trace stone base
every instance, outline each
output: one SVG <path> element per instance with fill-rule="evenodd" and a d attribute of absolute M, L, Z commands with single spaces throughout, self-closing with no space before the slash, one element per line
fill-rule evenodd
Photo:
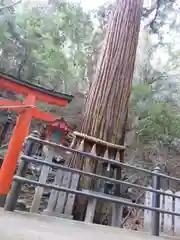
<path fill-rule="evenodd" d="M 73 219 L 73 216 L 71 215 L 69 216 L 65 214 L 59 214 L 55 212 L 51 212 L 47 210 L 44 210 L 42 214 L 42 215 L 51 216 L 62 218 L 67 219 Z"/>

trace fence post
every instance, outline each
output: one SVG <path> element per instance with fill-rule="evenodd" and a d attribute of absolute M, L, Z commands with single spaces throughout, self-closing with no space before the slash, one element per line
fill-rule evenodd
<path fill-rule="evenodd" d="M 160 224 L 160 213 L 158 212 L 153 211 L 152 214 L 152 220 L 151 227 L 152 225 L 151 231 L 152 229 L 152 235 L 157 236 L 159 236 Z M 152 203 L 152 207 L 159 208 L 160 208 L 160 194 L 156 193 L 153 193 Z M 158 190 L 160 190 L 160 176 L 154 175 L 152 177 L 152 188 Z M 156 167 L 153 172 L 158 173 L 160 172 L 160 168 L 158 167 Z"/>
<path fill-rule="evenodd" d="M 30 210 L 30 212 L 35 213 L 37 213 L 39 210 L 41 199 L 45 188 L 37 186 L 35 189 L 35 193 L 34 196 Z M 43 164 L 42 169 L 39 178 L 39 183 L 41 183 L 45 184 L 48 178 L 49 173 L 50 169 L 51 168 Z M 47 154 L 44 161 L 51 163 L 52 163 L 52 161 L 54 153 L 54 149 L 49 147 L 48 150 Z"/>
<path fill-rule="evenodd" d="M 14 211 L 16 205 L 21 189 L 21 183 L 16 181 L 13 181 L 12 186 L 7 196 L 7 198 L 5 204 L 4 209 L 8 211 Z M 18 176 L 25 177 L 27 170 L 28 166 L 28 162 L 21 159 L 19 165 L 16 175 Z M 27 138 L 26 142 L 25 143 L 24 154 L 28 156 L 32 156 L 31 155 L 33 151 L 33 148 L 36 143 L 32 140 Z M 34 136 L 32 133 L 31 136 L 33 135 Z"/>

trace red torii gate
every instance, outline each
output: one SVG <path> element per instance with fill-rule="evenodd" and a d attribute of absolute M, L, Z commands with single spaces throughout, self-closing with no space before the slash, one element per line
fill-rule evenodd
<path fill-rule="evenodd" d="M 56 105 L 60 106 L 64 106 L 73 100 L 73 96 L 52 91 L 29 83 L 15 78 L 0 72 L 0 89 L 7 89 L 23 95 L 23 101 L 18 100 L 14 101 L 3 99 L 0 100 L 0 109 L 11 109 L 17 111 L 19 115 L 14 129 L 13 134 L 9 143 L 8 150 L 0 170 L 0 206 L 4 205 L 6 197 L 8 193 L 16 167 L 16 163 L 20 153 L 25 138 L 28 134 L 29 128 L 32 118 L 37 118 L 49 122 L 53 121 L 57 118 L 55 116 L 49 113 L 45 112 L 41 112 L 36 106 L 37 100 Z"/>

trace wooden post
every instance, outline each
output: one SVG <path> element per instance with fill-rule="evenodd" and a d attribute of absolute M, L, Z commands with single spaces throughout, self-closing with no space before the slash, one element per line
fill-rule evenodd
<path fill-rule="evenodd" d="M 27 136 L 32 117 L 32 110 L 31 108 L 29 109 L 25 109 L 20 113 L 16 123 L 16 125 L 14 129 L 13 134 L 9 143 L 8 150 L 4 159 L 2 166 L 0 170 L 0 207 L 3 207 L 12 181 L 14 172 L 15 172 L 17 160 L 21 151 L 25 137 Z M 27 105 L 35 105 L 36 100 L 35 96 L 31 95 L 29 95 L 24 99 L 23 103 Z"/>
<path fill-rule="evenodd" d="M 160 223 L 159 225 L 160 213 L 158 212 L 152 212 L 152 220 L 151 227 L 152 235 L 155 236 L 159 236 L 160 232 Z M 160 190 L 160 176 L 158 175 L 153 175 L 152 180 L 152 185 L 153 189 L 158 190 Z M 158 193 L 153 193 L 152 202 L 152 207 L 159 208 L 160 208 L 160 194 Z M 160 168 L 158 167 L 157 166 L 154 170 L 155 173 L 160 173 Z"/>
<path fill-rule="evenodd" d="M 59 197 L 58 195 L 57 203 L 55 209 L 55 215 L 58 217 L 60 217 L 64 211 L 64 209 L 67 199 L 67 194 L 68 193 L 60 191 L 62 192 L 59 192 Z M 63 177 L 62 181 L 61 186 L 66 188 L 70 188 L 71 177 L 72 173 L 70 172 L 64 171 L 63 173 Z"/>
<path fill-rule="evenodd" d="M 37 213 L 39 210 L 41 198 L 43 194 L 44 190 L 44 189 L 45 188 L 37 186 L 39 187 L 36 187 L 35 192 L 34 198 L 32 204 L 30 211 L 30 212 L 35 213 Z M 39 182 L 45 184 L 47 180 L 50 168 L 51 167 L 49 167 L 45 165 L 42 168 L 41 173 L 39 178 Z M 45 159 L 46 162 L 51 163 L 52 161 L 52 159 L 54 155 L 54 149 L 53 149 L 49 147 L 48 148 L 48 153 Z"/>
<path fill-rule="evenodd" d="M 121 225 L 122 218 L 123 212 L 123 205 L 117 204 L 118 203 L 113 203 L 112 206 L 112 219 L 111 226 L 118 227 L 122 226 Z"/>
<path fill-rule="evenodd" d="M 52 216 L 55 215 L 54 213 L 57 201 L 59 196 L 59 192 L 55 190 L 52 190 L 48 201 L 48 205 L 46 209 L 43 212 L 43 214 Z M 60 169 L 58 169 L 56 175 L 55 180 L 53 185 L 61 186 L 61 184 L 63 176 L 63 171 Z"/>
<path fill-rule="evenodd" d="M 88 203 L 86 211 L 85 222 L 89 223 L 93 223 L 95 212 L 97 203 L 97 199 L 93 198 L 89 198 L 88 201 Z"/>
<path fill-rule="evenodd" d="M 75 194 L 73 194 L 69 193 L 67 196 L 67 200 L 65 206 L 64 213 L 65 215 L 70 217 L 71 215 L 72 217 L 73 208 L 75 200 Z M 76 190 L 77 190 L 79 181 L 80 175 L 76 173 L 72 173 L 71 176 L 71 181 L 70 188 Z"/>

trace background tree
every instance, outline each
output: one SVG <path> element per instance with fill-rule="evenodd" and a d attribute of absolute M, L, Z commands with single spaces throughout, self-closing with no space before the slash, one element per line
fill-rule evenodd
<path fill-rule="evenodd" d="M 69 93 L 78 90 L 87 91 L 89 83 L 87 76 L 87 70 L 86 65 L 99 37 L 96 33 L 96 26 L 93 24 L 90 13 L 83 12 L 82 8 L 80 5 L 67 2 L 59 3 L 52 2 L 54 3 L 45 4 L 41 6 L 23 6 L 23 11 L 18 8 L 12 10 L 8 8 L 6 12 L 2 11 L 2 27 L 4 31 L 2 35 L 1 50 L 2 60 L 1 58 L 0 67 L 1 71 L 8 72 L 16 77 L 42 85 L 46 87 Z"/>

